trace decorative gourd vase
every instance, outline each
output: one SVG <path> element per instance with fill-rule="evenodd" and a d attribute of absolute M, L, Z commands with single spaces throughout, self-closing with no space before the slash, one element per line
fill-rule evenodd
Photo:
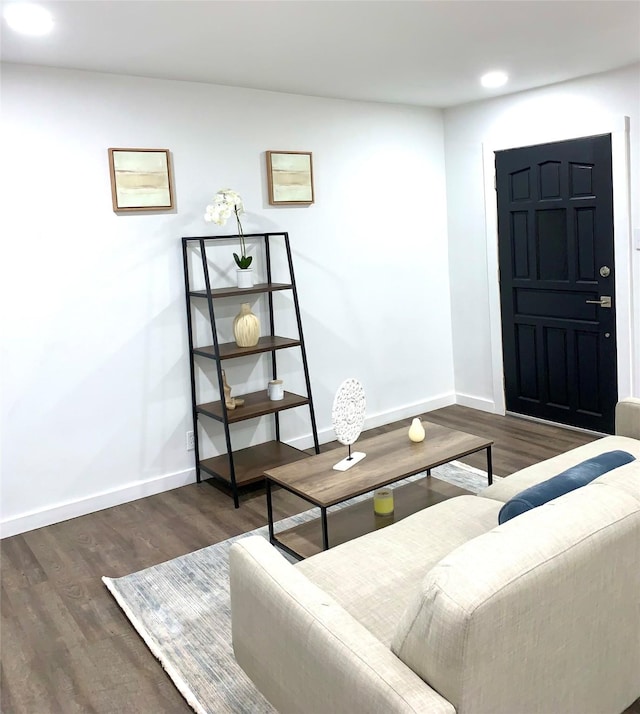
<path fill-rule="evenodd" d="M 236 273 L 237 277 L 237 288 L 244 289 L 251 288 L 254 286 L 253 275 L 253 268 L 248 268 L 244 269 L 237 269 Z"/>
<path fill-rule="evenodd" d="M 423 441 L 425 437 L 425 430 L 419 418 L 414 418 L 409 429 L 408 433 L 409 439 L 413 442 L 417 443 Z"/>
<path fill-rule="evenodd" d="M 258 317 L 251 311 L 249 302 L 241 304 L 241 310 L 234 320 L 233 327 L 233 331 L 236 343 L 240 347 L 254 347 L 258 342 L 260 334 L 260 325 Z"/>

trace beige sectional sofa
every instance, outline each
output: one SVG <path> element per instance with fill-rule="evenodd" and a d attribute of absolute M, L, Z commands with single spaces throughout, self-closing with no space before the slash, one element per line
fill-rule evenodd
<path fill-rule="evenodd" d="M 416 712 L 424 714 L 612 714 L 621 712 L 640 696 L 640 400 L 628 399 L 617 404 L 616 436 L 606 437 L 502 479 L 477 496 L 461 496 L 436 505 L 392 525 L 292 565 L 262 537 L 247 537 L 232 547 L 230 557 L 233 646 L 238 663 L 281 714 Z M 594 455 L 617 449 L 627 451 L 637 458 L 584 486 L 498 526 L 498 513 L 504 502 L 520 491 Z"/>

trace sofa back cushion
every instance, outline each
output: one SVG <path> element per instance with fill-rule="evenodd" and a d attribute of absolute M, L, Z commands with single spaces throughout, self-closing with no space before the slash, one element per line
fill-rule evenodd
<path fill-rule="evenodd" d="M 491 498 L 505 503 L 526 488 L 538 484 L 583 461 L 607 451 L 622 450 L 631 453 L 636 459 L 640 461 L 640 440 L 619 436 L 607 436 L 561 454 L 523 469 L 505 478 L 495 478 L 493 484 L 480 491 L 479 495 L 486 498 Z"/>
<path fill-rule="evenodd" d="M 615 413 L 615 434 L 633 438 L 640 439 L 640 398 L 629 397 L 621 400 L 617 403 Z"/>
<path fill-rule="evenodd" d="M 594 482 L 524 514 L 463 545 L 444 558 L 426 575 L 416 596 L 400 620 L 391 646 L 394 653 L 454 706 L 458 714 L 536 712 L 621 711 L 640 695 L 640 597 L 640 483 L 635 469 L 624 468 L 628 474 L 616 483 Z"/>
<path fill-rule="evenodd" d="M 576 489 L 584 486 L 600 476 L 623 465 L 635 460 L 634 456 L 626 451 L 615 450 L 603 453 L 581 462 L 547 480 L 523 490 L 504 504 L 499 512 L 498 521 L 501 525 L 512 518 Z"/>

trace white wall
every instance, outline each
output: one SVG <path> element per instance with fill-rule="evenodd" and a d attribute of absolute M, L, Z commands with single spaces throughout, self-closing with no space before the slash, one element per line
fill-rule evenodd
<path fill-rule="evenodd" d="M 486 228 L 495 222 L 495 197 L 490 176 L 486 176 L 493 149 L 521 146 L 601 133 L 614 132 L 614 186 L 618 315 L 618 341 L 620 376 L 620 396 L 640 395 L 640 250 L 632 248 L 631 228 L 640 229 L 640 65 L 550 87 L 445 110 L 445 146 L 447 181 L 448 226 L 456 393 L 460 402 L 501 412 L 502 388 L 495 233 Z M 621 166 L 626 154 L 624 116 L 630 117 L 630 186 L 628 168 Z M 489 158 L 483 162 L 483 147 Z"/>
<path fill-rule="evenodd" d="M 2 332 L 2 450 L 1 517 L 4 536 L 194 481 L 193 458 L 185 449 L 185 432 L 191 428 L 188 364 L 180 236 L 235 232 L 234 225 L 222 229 L 203 223 L 204 208 L 218 189 L 229 186 L 242 194 L 248 213 L 244 230 L 288 230 L 291 236 L 320 440 L 331 440 L 330 415 L 334 391 L 342 380 L 353 375 L 363 382 L 367 395 L 368 427 L 454 402 L 442 117 L 436 110 L 330 100 L 205 85 L 4 64 L 2 68 Z M 177 210 L 154 214 L 117 216 L 112 212 L 107 147 L 169 148 L 172 153 Z M 305 209 L 268 206 L 263 154 L 267 149 L 313 151 L 316 204 Z M 300 446 L 310 445 L 308 419 L 301 409 L 282 435 Z M 263 373 L 241 364 L 237 379 L 261 382 Z M 221 257 L 231 285 L 231 247 Z M 248 441 L 261 435 L 248 424 L 242 437 Z"/>

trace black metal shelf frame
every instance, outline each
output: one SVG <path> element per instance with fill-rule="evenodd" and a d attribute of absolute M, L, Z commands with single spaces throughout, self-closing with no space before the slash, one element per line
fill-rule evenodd
<path fill-rule="evenodd" d="M 288 233 L 284 232 L 244 234 L 245 239 L 260 239 L 264 241 L 266 264 L 267 282 L 245 289 L 233 287 L 212 288 L 206 254 L 207 243 L 223 240 L 238 239 L 238 235 L 183 237 L 182 242 L 190 368 L 192 412 L 197 483 L 201 482 L 201 464 L 198 431 L 198 414 L 223 422 L 229 471 L 228 477 L 213 472 L 210 468 L 206 468 L 207 473 L 231 488 L 235 507 L 239 508 L 239 489 L 231 437 L 230 423 L 242 422 L 237 418 L 230 421 L 224 398 L 222 366 L 222 361 L 250 354 L 270 353 L 273 379 L 277 379 L 277 350 L 295 347 L 300 347 L 307 395 L 302 404 L 296 406 L 308 405 L 309 409 L 315 452 L 319 454 L 319 445 L 302 324 Z M 221 352 L 216 324 L 215 301 L 219 298 L 243 297 L 249 294 L 266 294 L 268 301 L 270 341 L 253 348 L 233 350 L 226 344 Z M 199 407 L 197 403 L 196 370 L 196 355 L 215 360 L 222 413 L 221 418 L 215 417 Z M 291 289 L 297 322 L 298 339 L 280 338 L 275 335 L 273 292 Z M 191 303 L 191 299 L 206 299 L 213 344 L 205 347 L 194 347 Z M 290 283 L 272 283 L 271 254 L 270 237 L 283 238 L 289 271 Z M 205 290 L 192 290 L 190 286 L 189 257 L 189 246 L 199 246 Z M 274 419 L 276 441 L 281 443 L 279 412 L 283 410 L 275 404 L 271 413 Z M 251 418 L 258 418 L 267 414 L 261 414 Z M 273 467 L 273 464 L 266 464 L 265 468 Z"/>

